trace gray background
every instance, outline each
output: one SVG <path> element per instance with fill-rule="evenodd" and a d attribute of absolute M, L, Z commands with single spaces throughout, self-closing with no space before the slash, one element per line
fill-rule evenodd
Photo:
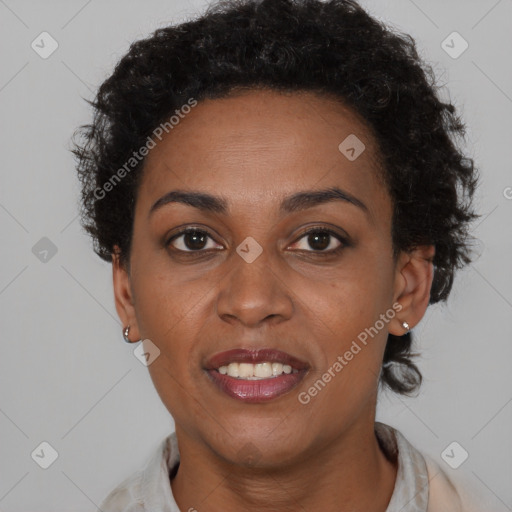
<path fill-rule="evenodd" d="M 0 511 L 93 511 L 106 494 L 124 478 L 139 468 L 174 424 L 152 385 L 147 370 L 132 353 L 136 346 L 124 344 L 113 300 L 111 266 L 94 255 L 90 241 L 81 230 L 77 216 L 78 186 L 68 142 L 75 127 L 90 120 L 90 111 L 81 97 L 89 98 L 133 40 L 146 36 L 156 28 L 200 12 L 205 2 L 181 0 L 120 1 L 56 1 L 0 0 L 0 74 L 1 164 L 0 215 L 1 237 L 0 296 L 2 351 L 0 367 Z M 442 93 L 456 102 L 468 126 L 467 149 L 481 170 L 482 180 L 476 203 L 482 216 L 476 227 L 478 260 L 459 275 L 447 305 L 431 307 L 416 332 L 422 357 L 419 363 L 425 378 L 420 397 L 408 399 L 383 393 L 378 410 L 378 419 L 399 428 L 415 446 L 434 457 L 449 474 L 464 472 L 478 490 L 493 496 L 497 510 L 512 510 L 512 403 L 512 271 L 512 240 L 510 224 L 512 212 L 512 71 L 509 60 L 512 43 L 512 0 L 362 1 L 373 14 L 416 38 L 422 56 L 433 64 L 440 82 L 448 88 Z M 439 455 L 454 440 L 469 452 L 469 459 L 456 471 L 448 467 Z M 42 31 L 48 31 L 60 46 L 48 59 L 42 59 L 30 46 Z M 56 460 L 46 471 L 35 463 L 30 454 L 45 440 L 59 453 Z M 469 43 L 469 48 L 455 60 L 440 45 L 455 30 Z M 32 249 L 45 236 L 58 250 L 41 261 Z"/>

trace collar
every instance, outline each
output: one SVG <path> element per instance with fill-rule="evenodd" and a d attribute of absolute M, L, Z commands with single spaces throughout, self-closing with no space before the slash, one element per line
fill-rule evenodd
<path fill-rule="evenodd" d="M 128 509 L 134 512 L 180 512 L 172 493 L 170 479 L 177 469 L 180 459 L 176 433 L 174 432 L 161 441 L 144 468 L 123 482 L 110 493 L 99 507 L 104 512 L 121 512 Z M 424 458 L 399 431 L 383 423 L 375 422 L 375 434 L 383 451 L 390 460 L 398 460 L 398 467 L 394 490 L 386 512 L 427 512 L 429 491 L 429 481 L 426 463 Z"/>

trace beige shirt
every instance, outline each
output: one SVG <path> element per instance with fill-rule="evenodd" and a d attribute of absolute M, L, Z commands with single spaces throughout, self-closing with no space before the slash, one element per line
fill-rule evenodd
<path fill-rule="evenodd" d="M 398 430 L 382 423 L 375 422 L 375 431 L 381 447 L 390 460 L 398 460 L 398 470 L 394 490 L 386 512 L 497 512 L 494 501 L 474 494 L 467 482 L 462 479 L 447 475 L 435 461 L 416 450 Z M 105 498 L 99 508 L 104 512 L 188 512 L 194 508 L 184 511 L 180 511 L 173 496 L 170 481 L 170 475 L 175 473 L 180 459 L 176 436 L 174 432 L 163 440 L 144 468 L 124 480 Z"/>

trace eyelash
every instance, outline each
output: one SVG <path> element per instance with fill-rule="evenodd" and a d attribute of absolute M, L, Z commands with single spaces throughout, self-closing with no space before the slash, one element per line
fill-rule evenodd
<path fill-rule="evenodd" d="M 301 233 L 301 235 L 292 243 L 294 244 L 313 233 L 320 233 L 329 235 L 338 240 L 341 244 L 336 248 L 328 251 L 302 250 L 298 250 L 301 252 L 311 253 L 317 256 L 332 256 L 338 254 L 351 245 L 350 241 L 338 233 L 325 227 L 312 227 Z M 174 234 L 166 243 L 166 247 L 170 246 L 173 241 L 184 235 L 194 233 L 207 235 L 207 237 L 213 240 L 213 238 L 206 230 L 197 228 L 188 227 Z M 203 255 L 209 252 L 217 251 L 218 249 L 185 250 L 173 248 L 173 251 L 189 256 Z"/>

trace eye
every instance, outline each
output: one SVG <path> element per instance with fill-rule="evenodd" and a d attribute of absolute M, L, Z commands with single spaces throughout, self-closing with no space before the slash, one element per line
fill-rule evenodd
<path fill-rule="evenodd" d="M 304 232 L 300 237 L 292 246 L 298 245 L 297 250 L 312 253 L 316 253 L 319 255 L 330 255 L 338 253 L 350 244 L 347 238 L 327 228 L 314 227 Z M 224 247 L 215 242 L 208 232 L 202 229 L 189 227 L 174 234 L 166 243 L 167 246 L 172 246 L 173 250 L 183 253 L 199 253 L 222 249 Z"/>
<path fill-rule="evenodd" d="M 320 228 L 316 227 L 309 230 L 302 234 L 300 238 L 292 245 L 302 244 L 302 247 L 297 247 L 301 251 L 331 254 L 339 252 L 344 248 L 349 245 L 347 239 L 335 232 L 325 228 Z M 313 249 L 313 250 L 308 249 L 308 246 Z"/>
<path fill-rule="evenodd" d="M 172 245 L 175 250 L 183 252 L 200 252 L 208 250 L 215 249 L 215 244 L 208 246 L 208 239 L 213 242 L 213 238 L 205 231 L 197 228 L 188 228 L 175 234 L 168 240 L 167 245 Z"/>

